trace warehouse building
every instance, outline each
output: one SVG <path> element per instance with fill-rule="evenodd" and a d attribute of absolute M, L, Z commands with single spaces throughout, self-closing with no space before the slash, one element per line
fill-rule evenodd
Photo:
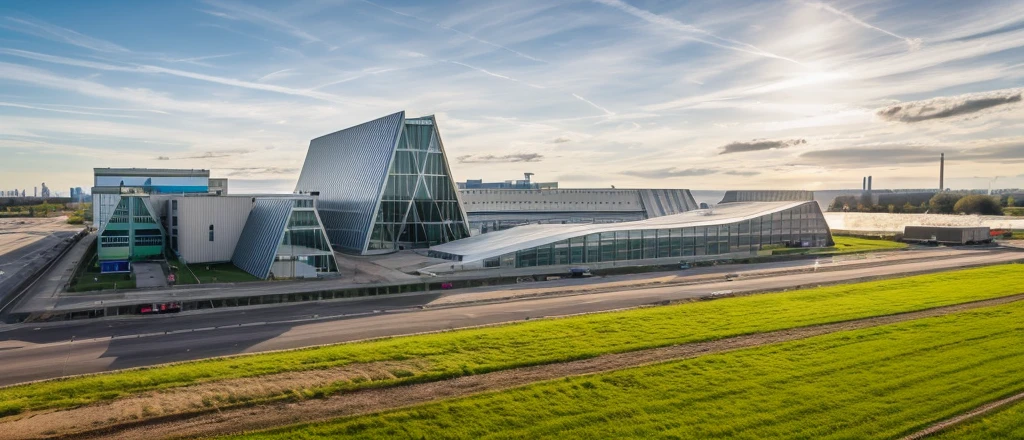
<path fill-rule="evenodd" d="M 449 263 L 426 267 L 424 271 L 433 273 L 494 268 L 517 268 L 584 265 L 591 268 L 631 265 L 663 264 L 676 262 L 750 257 L 766 246 L 811 247 L 826 247 L 835 244 L 818 204 L 812 201 L 781 201 L 777 202 L 737 202 L 718 205 L 712 210 L 699 210 L 638 221 L 607 224 L 572 225 L 552 224 L 528 225 L 431 247 L 428 256 L 446 259 Z"/>
<path fill-rule="evenodd" d="M 578 189 L 558 188 L 556 183 L 554 188 L 520 189 L 480 189 L 470 185 L 459 191 L 468 217 L 472 235 L 491 232 L 529 224 L 610 223 L 641 220 L 680 213 L 698 209 L 698 205 L 687 189 Z"/>
<path fill-rule="evenodd" d="M 450 169 L 434 116 L 407 118 L 402 111 L 311 140 L 295 191 L 299 194 L 317 194 L 320 215 L 332 246 L 339 251 L 365 255 L 415 248 L 423 248 L 468 237 L 469 228 Z"/>

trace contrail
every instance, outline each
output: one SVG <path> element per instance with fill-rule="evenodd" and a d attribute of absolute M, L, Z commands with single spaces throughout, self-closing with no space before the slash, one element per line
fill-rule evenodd
<path fill-rule="evenodd" d="M 849 13 L 842 11 L 822 2 L 806 3 L 808 5 L 814 7 L 833 13 L 842 17 L 857 25 L 880 32 L 885 34 L 902 40 L 907 43 L 910 50 L 916 50 L 921 47 L 922 41 L 920 38 L 913 38 L 905 37 L 889 31 L 870 24 L 861 20 Z"/>
<path fill-rule="evenodd" d="M 517 56 L 537 62 L 546 63 L 546 61 L 540 59 L 524 53 L 496 43 L 477 37 L 473 35 L 439 23 L 434 23 L 414 15 L 403 13 L 398 11 L 378 4 L 368 0 L 359 0 L 365 3 L 398 15 L 409 18 L 449 31 L 471 39 L 480 43 L 488 45 L 511 53 Z"/>
<path fill-rule="evenodd" d="M 575 93 L 571 93 L 573 97 L 583 102 L 588 104 L 593 107 L 604 112 L 609 116 L 614 116 L 615 113 L 594 103 L 591 101 Z"/>
<path fill-rule="evenodd" d="M 769 58 L 779 59 L 800 65 L 804 65 L 795 60 L 766 51 L 750 44 L 735 40 L 718 36 L 706 30 L 686 24 L 672 18 L 659 15 L 646 10 L 640 9 L 619 0 L 592 0 L 598 3 L 615 8 L 652 24 L 689 34 L 687 38 L 706 44 L 722 48 Z M 698 38 L 691 34 L 703 35 L 711 39 Z"/>

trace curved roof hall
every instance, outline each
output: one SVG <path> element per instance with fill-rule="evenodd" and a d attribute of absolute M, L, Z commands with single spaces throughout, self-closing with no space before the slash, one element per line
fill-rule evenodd
<path fill-rule="evenodd" d="M 630 222 L 579 224 L 541 224 L 521 226 L 506 230 L 479 235 L 431 247 L 429 250 L 462 256 L 462 262 L 475 261 L 502 255 L 507 253 L 595 233 L 634 230 L 646 230 L 719 225 L 742 221 L 793 208 L 814 201 L 787 201 L 785 202 L 738 202 L 718 205 L 712 209 L 688 211 L 683 213 Z"/>

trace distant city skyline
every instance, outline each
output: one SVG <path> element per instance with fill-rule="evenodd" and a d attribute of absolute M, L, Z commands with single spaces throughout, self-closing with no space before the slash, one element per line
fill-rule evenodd
<path fill-rule="evenodd" d="M 410 117 L 435 114 L 456 179 L 514 180 L 531 171 L 537 181 L 558 181 L 561 187 L 676 188 L 715 190 L 754 188 L 823 190 L 860 188 L 862 176 L 874 175 L 874 188 L 938 188 L 939 153 L 946 153 L 945 185 L 954 189 L 1024 187 L 1024 3 L 1011 1 L 945 2 L 828 1 L 698 2 L 619 0 L 425 3 L 404 1 L 287 2 L 214 0 L 169 2 L 10 0 L 0 7 L 0 188 L 32 189 L 24 183 L 45 181 L 50 188 L 90 187 L 93 167 L 201 168 L 231 180 L 232 192 L 292 192 L 310 139 L 404 109 Z"/>

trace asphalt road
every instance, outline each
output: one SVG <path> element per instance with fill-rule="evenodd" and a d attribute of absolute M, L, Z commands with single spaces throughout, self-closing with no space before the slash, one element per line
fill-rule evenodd
<path fill-rule="evenodd" d="M 188 314 L 139 317 L 125 320 L 94 320 L 34 326 L 18 326 L 0 333 L 0 385 L 72 375 L 234 354 L 293 348 L 371 338 L 522 320 L 530 318 L 602 311 L 704 296 L 717 291 L 743 292 L 780 289 L 918 272 L 952 269 L 965 266 L 1002 263 L 1024 257 L 1020 252 L 977 251 L 961 257 L 890 264 L 811 273 L 801 273 L 691 285 L 628 289 L 611 292 L 459 306 L 447 308 L 418 308 L 437 299 L 440 294 L 428 294 L 240 309 Z"/>
<path fill-rule="evenodd" d="M 0 304 L 6 303 L 4 300 L 27 275 L 23 271 L 27 270 L 31 271 L 47 263 L 50 259 L 55 257 L 55 253 L 46 252 L 52 249 L 66 239 L 74 236 L 78 232 L 70 231 L 60 231 L 49 233 L 37 233 L 45 236 L 36 241 L 9 252 L 0 255 L 0 272 L 4 272 L 0 277 Z"/>

